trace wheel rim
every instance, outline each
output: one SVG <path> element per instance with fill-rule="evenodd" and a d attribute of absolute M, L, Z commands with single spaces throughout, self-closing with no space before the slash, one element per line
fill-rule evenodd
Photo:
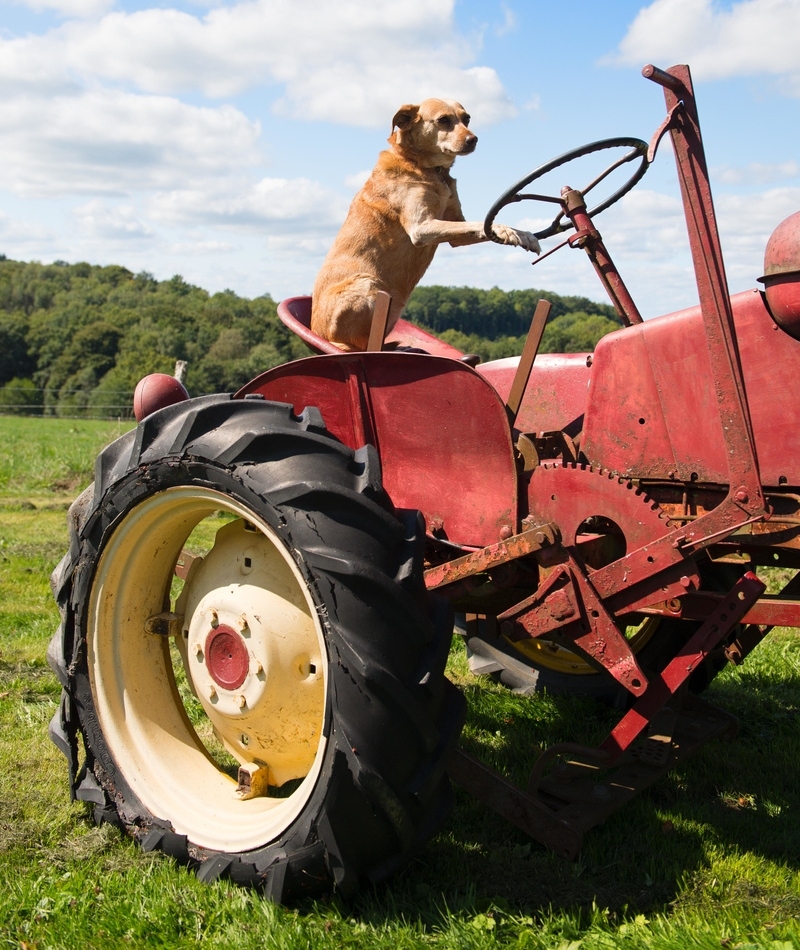
<path fill-rule="evenodd" d="M 516 641 L 506 640 L 510 645 L 539 668 L 544 668 L 553 672 L 570 675 L 581 675 L 598 674 L 598 670 L 577 654 L 551 640 L 542 637 Z M 631 649 L 636 655 L 654 635 L 660 623 L 660 617 L 647 617 L 640 625 L 626 627 L 626 638 Z"/>
<path fill-rule="evenodd" d="M 299 816 L 313 791 L 324 757 L 327 689 L 327 654 L 318 612 L 296 563 L 276 533 L 250 510 L 217 491 L 181 486 L 155 494 L 132 509 L 115 528 L 100 557 L 93 582 L 87 627 L 88 669 L 98 722 L 114 764 L 138 799 L 156 817 L 168 819 L 176 831 L 204 849 L 245 852 L 274 840 Z M 200 522 L 221 511 L 237 519 L 221 527 L 207 556 L 193 564 L 179 598 L 168 601 L 175 566 L 187 537 Z M 227 772 L 210 747 L 209 724 L 231 757 Z M 169 602 L 172 637 L 153 633 L 153 618 L 163 617 Z M 285 798 L 262 794 L 267 786 L 284 785 L 295 778 L 299 783 Z M 188 711 L 179 691 L 188 685 L 203 708 Z M 236 765 L 252 777 L 250 792 L 237 791 Z"/>

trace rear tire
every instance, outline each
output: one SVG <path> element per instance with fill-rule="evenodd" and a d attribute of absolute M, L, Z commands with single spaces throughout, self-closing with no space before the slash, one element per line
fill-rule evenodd
<path fill-rule="evenodd" d="M 119 823 L 148 850 L 158 848 L 195 868 L 206 881 L 224 875 L 283 901 L 336 888 L 348 895 L 364 880 L 379 880 L 410 856 L 445 818 L 451 799 L 445 764 L 463 723 L 463 697 L 444 677 L 451 625 L 444 610 L 432 611 L 422 578 L 422 532 L 417 513 L 392 511 L 380 484 L 378 456 L 370 446 L 354 452 L 328 436 L 316 409 L 297 417 L 286 405 L 211 395 L 157 411 L 100 454 L 92 497 L 85 493 L 72 511 L 70 549 L 52 579 L 63 618 L 48 655 L 65 688 L 50 733 L 70 762 L 73 796 L 95 805 L 95 819 Z M 227 518 L 206 558 L 191 568 L 180 596 L 172 589 L 176 563 L 193 528 L 218 512 Z M 253 778 L 250 793 L 236 779 L 237 767 Z M 79 763 L 78 736 L 86 756 Z"/>

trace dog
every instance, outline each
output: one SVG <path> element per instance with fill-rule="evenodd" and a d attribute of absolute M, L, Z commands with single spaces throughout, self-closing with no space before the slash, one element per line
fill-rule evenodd
<path fill-rule="evenodd" d="M 488 241 L 482 223 L 465 221 L 451 169 L 457 156 L 472 154 L 479 139 L 469 128 L 470 117 L 458 101 L 433 98 L 400 107 L 393 119 L 388 151 L 382 151 L 368 181 L 354 198 L 346 218 L 318 274 L 312 293 L 311 330 L 346 351 L 359 351 L 367 348 L 376 292 L 385 290 L 392 298 L 387 328 L 387 335 L 398 320 L 412 292 L 433 259 L 437 245 L 447 242 L 456 247 Z M 540 254 L 539 243 L 534 234 L 494 223 L 493 240 Z"/>

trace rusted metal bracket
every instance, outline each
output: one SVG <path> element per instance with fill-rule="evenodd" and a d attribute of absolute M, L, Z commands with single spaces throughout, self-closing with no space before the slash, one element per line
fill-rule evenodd
<path fill-rule="evenodd" d="M 601 750 L 576 750 L 572 757 L 569 746 L 563 747 L 566 756 L 560 761 L 553 762 L 549 773 L 538 777 L 529 794 L 537 800 L 548 803 L 553 817 L 566 823 L 574 834 L 580 835 L 600 824 L 634 797 L 691 756 L 703 745 L 716 738 L 732 738 L 739 728 L 735 717 L 688 693 L 678 703 L 666 708 L 654 720 L 652 729 L 616 760 L 612 766 L 597 753 Z"/>
<path fill-rule="evenodd" d="M 468 578 L 514 560 L 534 553 L 556 542 L 559 536 L 557 525 L 550 523 L 535 524 L 517 535 L 440 565 L 425 570 L 425 582 L 428 590 L 438 589 L 456 584 Z"/>
<path fill-rule="evenodd" d="M 689 641 L 658 676 L 653 679 L 648 690 L 630 710 L 625 714 L 600 747 L 609 753 L 612 761 L 616 760 L 648 726 L 657 712 L 667 704 L 670 699 L 713 650 L 717 649 L 765 590 L 765 584 L 749 571 L 741 578 L 712 614 Z"/>
<path fill-rule="evenodd" d="M 454 782 L 534 839 L 563 858 L 575 859 L 579 852 L 586 832 L 599 824 L 709 741 L 718 738 L 733 738 L 738 730 L 737 718 L 686 692 L 653 718 L 651 729 L 613 763 L 606 750 L 565 743 L 550 747 L 536 760 L 525 791 L 467 752 L 459 749 L 450 761 L 449 774 Z"/>
<path fill-rule="evenodd" d="M 521 639 L 513 627 L 517 626 L 528 635 L 534 637 L 545 635 L 584 656 L 592 665 L 607 672 L 629 692 L 637 698 L 645 693 L 648 681 L 629 645 L 619 628 L 574 558 L 565 551 L 570 561 L 555 570 L 536 594 L 498 616 L 503 634 L 510 638 Z"/>
<path fill-rule="evenodd" d="M 482 801 L 511 823 L 565 859 L 574 860 L 580 851 L 583 835 L 557 816 L 541 801 L 519 788 L 499 773 L 459 748 L 451 758 L 448 771 L 452 780 L 474 797 Z"/>
<path fill-rule="evenodd" d="M 523 396 L 529 380 L 535 358 L 538 352 L 552 304 L 544 299 L 540 299 L 537 304 L 506 404 L 510 425 L 514 425 L 520 408 Z"/>
<path fill-rule="evenodd" d="M 710 535 L 727 527 L 732 513 L 726 509 L 737 507 L 752 519 L 766 515 L 754 445 L 750 415 L 738 350 L 732 311 L 690 71 L 688 66 L 676 65 L 665 71 L 648 64 L 642 71 L 644 76 L 662 86 L 669 115 L 669 126 L 686 216 L 689 240 L 697 282 L 700 306 L 712 369 L 714 389 L 720 414 L 721 431 L 728 461 L 730 492 L 722 506 L 698 521 L 687 533 L 687 543 L 704 543 Z M 709 527 L 695 531 L 695 527 L 705 521 Z"/>

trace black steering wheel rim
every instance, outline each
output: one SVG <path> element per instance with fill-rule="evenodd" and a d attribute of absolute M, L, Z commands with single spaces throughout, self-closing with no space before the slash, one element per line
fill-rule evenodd
<path fill-rule="evenodd" d="M 490 208 L 484 223 L 484 233 L 492 239 L 492 226 L 500 210 L 510 204 L 525 200 L 534 200 L 557 203 L 562 209 L 550 226 L 540 231 L 534 232 L 537 239 L 542 239 L 572 228 L 572 222 L 568 219 L 561 221 L 564 216 L 562 200 L 558 197 L 531 195 L 520 195 L 521 191 L 532 182 L 558 167 L 585 155 L 610 148 L 630 147 L 632 151 L 610 166 L 587 187 L 586 192 L 615 168 L 639 157 L 640 163 L 633 175 L 615 192 L 599 204 L 588 211 L 589 216 L 593 218 L 616 202 L 635 186 L 645 173 L 650 164 L 648 160 L 648 144 L 636 137 L 616 137 L 596 141 L 564 153 L 540 166 L 504 192 Z"/>

